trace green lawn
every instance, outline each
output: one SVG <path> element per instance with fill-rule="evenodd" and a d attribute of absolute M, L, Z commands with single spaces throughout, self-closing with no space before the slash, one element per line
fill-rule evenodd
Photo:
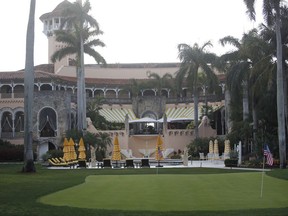
<path fill-rule="evenodd" d="M 288 207 L 288 181 L 265 176 L 264 183 L 264 196 L 260 198 L 261 173 L 235 173 L 233 174 L 219 174 L 207 175 L 203 174 L 185 175 L 172 175 L 168 174 L 160 175 L 155 174 L 151 175 L 114 175 L 88 176 L 83 184 L 42 197 L 40 201 L 48 204 L 60 206 L 67 206 L 83 208 L 146 211 L 203 211 L 207 210 L 211 211 L 228 210 L 274 208 L 281 208 Z"/>
<path fill-rule="evenodd" d="M 118 215 L 124 216 L 137 215 L 150 215 L 154 216 L 171 215 L 268 215 L 287 215 L 288 209 L 288 170 L 275 170 L 265 175 L 263 198 L 260 198 L 260 190 L 261 174 L 257 172 L 247 172 L 231 170 L 197 168 L 159 169 L 158 176 L 155 169 L 91 170 L 87 169 L 75 170 L 48 170 L 37 165 L 37 174 L 23 174 L 19 172 L 21 165 L 6 165 L 0 164 L 0 215 L 11 216 L 33 215 L 50 216 L 63 216 Z"/>

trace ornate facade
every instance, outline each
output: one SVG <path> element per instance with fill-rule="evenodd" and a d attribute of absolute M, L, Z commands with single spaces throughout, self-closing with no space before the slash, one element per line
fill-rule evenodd
<path fill-rule="evenodd" d="M 136 157 L 151 157 L 155 150 L 156 134 L 162 132 L 167 156 L 173 151 L 182 150 L 194 139 L 194 129 L 179 128 L 170 128 L 169 119 L 190 121 L 194 119 L 194 111 L 193 96 L 189 93 L 188 88 L 183 88 L 181 94 L 177 95 L 171 88 L 163 88 L 159 93 L 157 88 L 141 89 L 137 98 L 132 97 L 132 93 L 126 88 L 130 83 L 131 78 L 138 80 L 149 80 L 150 73 L 156 73 L 162 77 L 166 72 L 174 76 L 179 67 L 179 63 L 156 63 L 152 64 L 109 64 L 105 67 L 97 65 L 85 65 L 85 72 L 86 92 L 87 102 L 99 96 L 104 98 L 104 104 L 100 112 L 108 121 L 125 123 L 125 130 L 117 131 L 106 131 L 113 137 L 118 134 L 122 154 L 128 157 L 132 155 Z M 35 67 L 34 97 L 33 120 L 34 124 L 33 131 L 33 136 L 39 157 L 48 150 L 62 146 L 61 140 L 67 130 L 76 127 L 76 95 L 77 91 L 75 67 L 71 65 L 72 55 L 67 58 L 55 64 L 44 64 Z M 24 70 L 0 73 L 0 137 L 16 144 L 23 144 L 24 130 Z M 200 114 L 205 101 L 214 108 L 214 129 L 204 123 L 199 126 L 200 136 L 213 136 L 225 134 L 224 89 L 224 85 L 220 85 L 222 92 L 222 98 L 214 95 L 207 95 L 203 85 L 198 109 Z M 61 11 L 69 1 L 62 1 L 52 12 L 42 15 L 40 18 L 44 26 L 43 30 L 49 42 L 49 57 L 60 45 L 55 42 L 54 30 L 59 29 L 61 22 Z M 153 123 L 154 133 L 144 133 L 146 122 L 136 126 L 128 122 L 140 118 L 149 117 L 155 120 L 163 118 L 165 113 L 169 121 Z M 219 74 L 220 80 L 223 75 Z"/>

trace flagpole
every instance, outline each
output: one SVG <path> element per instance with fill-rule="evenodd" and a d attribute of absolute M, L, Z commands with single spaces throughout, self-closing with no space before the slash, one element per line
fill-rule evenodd
<path fill-rule="evenodd" d="M 264 171 L 265 161 L 265 157 L 263 154 L 263 164 L 262 173 L 261 188 L 260 197 L 261 199 L 263 195 L 263 191 L 264 179 Z"/>

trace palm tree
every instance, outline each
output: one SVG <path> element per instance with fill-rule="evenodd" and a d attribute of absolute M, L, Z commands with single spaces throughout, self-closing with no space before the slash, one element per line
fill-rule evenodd
<path fill-rule="evenodd" d="M 107 133 L 99 132 L 98 136 L 97 134 L 97 139 L 94 141 L 96 141 L 94 145 L 94 146 L 96 150 L 96 156 L 97 154 L 99 158 L 100 154 L 102 157 L 105 157 L 105 154 L 107 150 L 107 147 L 112 145 L 112 140 L 111 136 Z"/>
<path fill-rule="evenodd" d="M 83 103 L 83 99 L 86 98 L 86 93 L 84 98 L 81 93 L 82 88 L 81 87 L 84 81 L 81 81 L 81 66 L 80 62 L 81 54 L 81 44 L 79 43 L 80 39 L 80 34 L 82 35 L 84 42 L 83 46 L 84 48 L 84 52 L 89 55 L 93 57 L 96 62 L 106 64 L 105 59 L 93 48 L 98 46 L 103 47 L 106 45 L 99 39 L 93 39 L 94 36 L 101 34 L 101 31 L 94 30 L 90 30 L 90 28 L 86 27 L 81 31 L 75 24 L 73 30 L 61 30 L 55 31 L 56 41 L 60 42 L 65 45 L 60 49 L 55 52 L 51 57 L 52 62 L 57 62 L 55 61 L 60 60 L 66 56 L 72 54 L 76 54 L 77 80 L 77 111 L 78 119 L 77 117 L 78 125 L 78 130 L 83 130 L 85 125 L 82 124 L 83 118 L 86 119 L 86 114 L 84 115 L 81 108 L 81 104 Z"/>
<path fill-rule="evenodd" d="M 194 113 L 195 129 L 195 133 L 196 139 L 199 135 L 198 134 L 198 97 L 199 91 L 198 93 L 199 84 L 198 79 L 200 70 L 205 73 L 208 79 L 208 85 L 216 89 L 218 85 L 218 81 L 217 77 L 210 67 L 209 63 L 213 63 L 216 59 L 216 55 L 212 53 L 205 51 L 205 48 L 212 46 L 211 42 L 206 42 L 201 48 L 196 42 L 192 47 L 186 44 L 178 44 L 178 50 L 179 54 L 178 56 L 181 62 L 180 68 L 176 76 L 176 80 L 181 80 L 182 82 L 186 80 L 188 85 L 192 85 L 191 86 L 194 96 Z"/>
<path fill-rule="evenodd" d="M 263 81 L 263 72 L 267 73 L 271 73 L 270 67 L 268 67 L 271 61 L 271 52 L 270 47 L 258 34 L 257 30 L 254 29 L 247 33 L 243 35 L 242 39 L 240 40 L 230 36 L 223 37 L 220 41 L 222 45 L 230 44 L 234 46 L 236 50 L 227 53 L 220 57 L 223 61 L 223 58 L 228 66 L 227 75 L 227 83 L 228 88 L 232 94 L 235 104 L 235 98 L 239 98 L 239 92 L 242 91 L 242 104 L 243 116 L 242 121 L 248 123 L 249 111 L 249 102 L 250 100 L 252 105 L 253 127 L 254 131 L 258 130 L 257 129 L 257 121 L 256 109 L 257 101 L 259 97 L 257 94 L 257 83 L 261 80 L 261 85 L 265 85 Z M 254 135 L 254 141 L 257 139 Z M 251 95 L 251 99 L 249 99 Z"/>
<path fill-rule="evenodd" d="M 35 17 L 35 10 L 36 0 L 31 0 L 30 5 L 30 9 L 28 25 L 27 29 L 26 42 L 26 60 L 25 64 L 24 85 L 24 96 L 25 94 L 24 103 L 24 117 L 25 115 L 24 124 L 24 128 L 25 132 L 24 139 L 24 161 L 23 172 L 34 172 L 36 171 L 34 163 L 32 143 L 33 142 L 32 138 L 33 130 L 33 107 L 34 75 L 34 39 Z"/>
<path fill-rule="evenodd" d="M 276 51 L 277 53 L 277 109 L 278 131 L 279 152 L 280 164 L 280 168 L 286 168 L 286 145 L 285 122 L 285 116 L 284 99 L 283 101 L 284 96 L 283 65 L 283 61 L 281 29 L 281 20 L 280 11 L 281 9 L 280 4 L 283 0 L 263 0 L 263 12 L 264 18 L 268 26 L 273 26 L 275 27 L 277 47 Z M 251 20 L 255 20 L 255 10 L 254 6 L 255 0 L 244 0 L 245 5 L 246 4 L 250 18 Z"/>
<path fill-rule="evenodd" d="M 150 81 L 150 85 L 152 85 L 157 91 L 157 95 L 160 96 L 161 96 L 161 92 L 163 88 L 172 86 L 169 84 L 171 84 L 170 82 L 172 78 L 173 78 L 171 74 L 166 73 L 161 77 L 159 74 L 155 73 L 150 73 L 148 77 L 154 79 L 154 81 L 153 79 L 151 83 Z"/>
<path fill-rule="evenodd" d="M 125 88 L 124 89 L 128 90 L 130 95 L 130 98 L 134 98 L 133 97 L 135 98 L 138 97 L 140 93 L 142 88 L 143 88 L 143 83 L 142 83 L 139 81 L 135 79 L 130 79 L 130 84 L 127 84 L 129 85 Z"/>
<path fill-rule="evenodd" d="M 85 38 L 83 34 L 84 34 L 86 28 L 88 27 L 96 29 L 97 32 L 101 33 L 98 23 L 89 13 L 91 9 L 90 1 L 86 0 L 82 6 L 82 0 L 78 0 L 74 3 L 66 9 L 63 14 L 65 18 L 63 21 L 62 26 L 68 29 L 75 28 L 79 30 L 79 39 L 80 47 L 79 45 L 80 54 L 78 57 L 79 62 L 77 73 L 78 84 L 77 95 L 77 103 L 78 125 L 78 129 L 86 131 L 86 101 L 85 82 L 84 59 L 84 53 L 85 51 L 84 46 L 84 42 Z"/>
<path fill-rule="evenodd" d="M 251 60 L 251 54 L 249 48 L 250 42 L 257 33 L 255 29 L 248 34 L 244 34 L 244 35 L 241 41 L 238 39 L 231 36 L 227 36 L 219 40 L 224 47 L 227 44 L 234 46 L 236 50 L 223 55 L 222 58 L 229 62 L 230 67 L 227 76 L 227 83 L 228 87 L 232 93 L 238 93 L 238 91 L 242 89 L 243 95 L 243 104 L 242 102 L 243 110 L 243 121 L 247 120 L 249 115 L 249 98 L 248 93 L 249 85 L 249 77 L 252 63 Z"/>

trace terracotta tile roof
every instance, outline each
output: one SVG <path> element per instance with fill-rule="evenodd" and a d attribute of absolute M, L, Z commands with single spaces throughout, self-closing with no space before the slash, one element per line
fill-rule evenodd
<path fill-rule="evenodd" d="M 42 64 L 34 66 L 34 70 L 37 71 L 41 71 L 54 74 L 54 64 Z M 21 70 L 19 70 L 23 72 L 25 70 L 23 69 Z"/>
<path fill-rule="evenodd" d="M 38 70 L 37 71 L 35 66 L 35 82 L 40 81 L 45 82 L 45 81 L 49 82 L 53 81 L 60 84 L 62 83 L 65 84 L 75 84 L 76 86 L 77 80 L 75 77 L 60 76 L 50 72 L 46 72 Z M 106 85 L 113 86 L 126 85 L 130 83 L 130 80 L 124 79 L 102 79 L 90 78 L 86 78 L 86 86 L 92 86 L 96 85 L 100 87 L 101 86 L 108 86 Z M 22 71 L 8 72 L 2 72 L 0 73 L 0 77 L 1 83 L 10 83 L 11 81 L 18 82 L 24 82 L 24 70 L 20 70 Z M 42 67 L 37 67 L 40 68 L 48 68 L 44 66 L 40 66 Z"/>

